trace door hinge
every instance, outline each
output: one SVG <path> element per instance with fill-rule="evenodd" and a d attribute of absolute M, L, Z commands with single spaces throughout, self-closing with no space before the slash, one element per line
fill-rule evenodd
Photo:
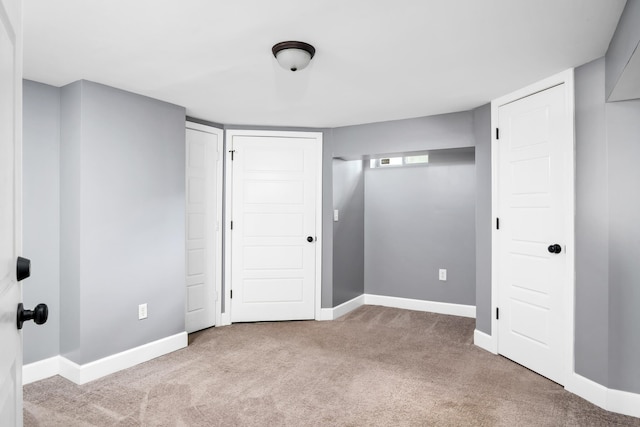
<path fill-rule="evenodd" d="M 499 137 L 499 128 L 496 128 L 496 138 L 498 141 Z"/>
<path fill-rule="evenodd" d="M 500 225 L 499 218 L 496 218 L 496 229 L 498 230 L 500 229 Z"/>
<path fill-rule="evenodd" d="M 233 292 L 234 291 L 230 290 L 230 299 L 232 299 Z"/>
<path fill-rule="evenodd" d="M 229 150 L 229 151 L 231 154 L 231 161 L 235 160 L 234 159 L 234 155 L 236 150 Z"/>
<path fill-rule="evenodd" d="M 233 220 L 232 222 L 231 220 L 230 225 L 231 230 L 233 230 Z"/>
<path fill-rule="evenodd" d="M 499 307 L 496 307 L 496 319 L 499 320 Z"/>

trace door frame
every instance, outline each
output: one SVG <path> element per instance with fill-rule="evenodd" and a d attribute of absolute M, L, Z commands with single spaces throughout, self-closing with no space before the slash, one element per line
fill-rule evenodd
<path fill-rule="evenodd" d="M 217 136 L 217 154 L 219 162 L 216 173 L 216 197 L 215 204 L 216 230 L 214 242 L 207 241 L 206 245 L 215 245 L 217 254 L 215 261 L 214 292 L 216 298 L 215 305 L 215 326 L 222 325 L 222 301 L 221 297 L 222 291 L 222 268 L 223 264 L 222 260 L 223 252 L 223 229 L 222 225 L 223 219 L 222 215 L 223 209 L 223 167 L 224 133 L 223 129 L 187 121 L 185 128 L 215 135 Z M 185 299 L 185 317 L 186 315 L 186 305 L 187 303 Z M 188 162 L 188 158 L 185 158 L 185 162 Z"/>
<path fill-rule="evenodd" d="M 233 217 L 233 168 L 231 146 L 234 137 L 238 136 L 296 138 L 303 138 L 315 141 L 317 158 L 316 183 L 316 216 L 315 220 L 316 234 L 315 273 L 314 316 L 315 320 L 321 320 L 322 272 L 322 215 L 323 211 L 322 198 L 323 166 L 323 132 L 263 130 L 250 130 L 234 129 L 225 131 L 225 182 L 224 187 L 225 191 L 224 262 L 224 292 L 225 312 L 221 314 L 221 325 L 230 325 L 232 320 L 230 294 L 232 279 L 232 240 L 231 221 Z"/>
<path fill-rule="evenodd" d="M 564 85 L 565 97 L 565 111 L 570 121 L 566 143 L 571 145 L 564 167 L 564 179 L 568 181 L 568 187 L 571 192 L 564 215 L 564 219 L 567 227 L 566 255 L 566 266 L 564 274 L 564 282 L 568 285 L 564 296 L 565 330 L 562 332 L 565 344 L 563 365 L 564 385 L 568 384 L 575 370 L 574 366 L 575 296 L 575 109 L 574 86 L 574 69 L 571 68 L 504 96 L 491 101 L 491 162 L 492 184 L 492 209 L 491 266 L 492 270 L 491 279 L 491 325 L 492 335 L 489 350 L 498 355 L 499 328 L 496 314 L 499 298 L 499 241 L 495 222 L 499 215 L 499 188 L 498 184 L 499 174 L 499 150 L 496 132 L 498 125 L 498 110 L 502 106 L 534 94 L 559 85 Z"/>

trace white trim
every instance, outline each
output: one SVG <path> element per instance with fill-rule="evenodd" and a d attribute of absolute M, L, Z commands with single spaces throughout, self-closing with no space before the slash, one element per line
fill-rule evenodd
<path fill-rule="evenodd" d="M 476 307 L 471 305 L 467 305 L 429 301 L 377 295 L 365 294 L 364 304 L 369 305 L 377 305 L 419 311 L 430 312 L 451 315 L 474 318 L 476 317 Z"/>
<path fill-rule="evenodd" d="M 640 394 L 632 393 L 614 389 L 610 389 L 602 385 L 575 373 L 573 373 L 566 385 L 565 389 L 606 410 L 622 414 L 636 417 L 640 417 Z"/>
<path fill-rule="evenodd" d="M 25 385 L 51 377 L 59 374 L 60 370 L 60 356 L 55 356 L 50 358 L 27 364 L 22 366 L 22 384 Z"/>
<path fill-rule="evenodd" d="M 333 308 L 321 308 L 319 318 L 316 318 L 316 320 L 324 321 L 327 320 L 334 320 L 349 313 L 350 312 L 364 305 L 365 303 L 365 296 L 364 294 L 343 303 Z"/>
<path fill-rule="evenodd" d="M 186 332 L 182 332 L 175 335 L 171 336 L 137 347 L 82 365 L 77 364 L 64 357 L 60 356 L 59 363 L 60 367 L 59 374 L 76 384 L 81 385 L 91 381 L 150 360 L 183 348 L 187 347 L 188 341 L 188 337 Z"/>
<path fill-rule="evenodd" d="M 567 322 L 564 334 L 566 346 L 564 350 L 565 358 L 563 371 L 566 382 L 574 375 L 574 331 L 575 263 L 575 240 L 574 223 L 575 201 L 575 110 L 574 87 L 574 70 L 571 68 L 548 78 L 528 86 L 512 93 L 496 99 L 491 102 L 491 126 L 492 176 L 492 259 L 491 300 L 492 334 L 498 347 L 499 337 L 498 322 L 494 314 L 498 305 L 498 275 L 499 267 L 498 258 L 499 248 L 497 231 L 493 225 L 495 218 L 499 217 L 498 165 L 499 161 L 498 141 L 496 140 L 495 129 L 498 125 L 498 107 L 507 104 L 536 93 L 559 85 L 564 84 L 567 117 L 571 119 L 571 125 L 568 131 L 572 146 L 571 155 L 564 167 L 565 179 L 569 180 L 568 187 L 573 192 L 569 197 L 567 210 L 565 214 L 565 223 L 567 224 L 566 263 L 565 275 L 567 284 L 565 297 L 565 318 Z"/>
<path fill-rule="evenodd" d="M 492 335 L 489 335 L 475 328 L 474 333 L 474 345 L 475 345 L 485 350 L 494 354 L 497 354 L 497 342 Z"/>
<path fill-rule="evenodd" d="M 322 284 L 322 221 L 323 207 L 322 203 L 323 161 L 323 132 L 286 131 L 249 130 L 234 129 L 225 131 L 226 152 L 225 197 L 225 240 L 224 244 L 225 250 L 225 314 L 224 318 L 229 323 L 222 322 L 221 325 L 231 325 L 231 309 L 230 292 L 232 284 L 232 261 L 231 257 L 232 249 L 231 219 L 233 214 L 232 207 L 233 200 L 232 195 L 233 184 L 232 179 L 233 173 L 232 169 L 231 152 L 233 145 L 233 137 L 238 136 L 264 136 L 288 138 L 304 138 L 316 141 L 317 170 L 316 175 L 317 180 L 316 189 L 316 216 L 315 221 L 316 225 L 315 290 L 314 319 L 321 320 L 325 314 L 321 306 Z"/>
<path fill-rule="evenodd" d="M 213 126 L 201 124 L 193 122 L 186 120 L 186 128 L 200 131 L 208 133 L 213 133 L 221 137 L 222 137 L 223 130 L 224 129 Z"/>

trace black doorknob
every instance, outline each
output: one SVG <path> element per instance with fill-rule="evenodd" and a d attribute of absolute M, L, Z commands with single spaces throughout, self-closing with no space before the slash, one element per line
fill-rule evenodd
<path fill-rule="evenodd" d="M 562 248 L 561 247 L 559 244 L 553 244 L 548 247 L 548 251 L 551 253 L 553 253 L 557 254 L 561 253 Z"/>
<path fill-rule="evenodd" d="M 21 302 L 18 306 L 17 317 L 17 328 L 22 329 L 24 321 L 34 320 L 35 323 L 39 325 L 46 323 L 48 316 L 48 308 L 46 304 L 39 304 L 32 310 L 25 310 L 23 305 Z"/>
<path fill-rule="evenodd" d="M 30 271 L 31 261 L 28 259 L 22 257 L 18 257 L 16 265 L 16 275 L 17 281 L 21 281 L 29 277 L 30 277 Z"/>
<path fill-rule="evenodd" d="M 307 241 L 311 243 L 312 241 L 313 243 L 314 239 L 312 236 L 308 236 L 307 239 Z"/>

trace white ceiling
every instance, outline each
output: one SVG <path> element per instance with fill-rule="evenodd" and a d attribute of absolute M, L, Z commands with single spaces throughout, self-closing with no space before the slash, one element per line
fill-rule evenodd
<path fill-rule="evenodd" d="M 605 54 L 626 0 L 165 0 L 24 0 L 24 77 L 59 87 L 83 78 L 181 105 L 190 116 L 225 124 L 330 127 L 414 117 L 467 110 L 570 67 L 578 66 Z M 280 68 L 270 52 L 273 44 L 286 40 L 300 40 L 313 44 L 318 52 L 308 68 L 295 73 Z"/>

